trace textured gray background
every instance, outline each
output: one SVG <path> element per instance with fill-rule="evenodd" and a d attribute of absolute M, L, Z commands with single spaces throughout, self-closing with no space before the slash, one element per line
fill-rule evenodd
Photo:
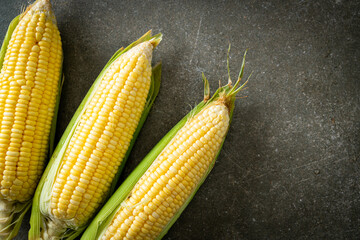
<path fill-rule="evenodd" d="M 123 176 L 127 175 L 165 133 L 174 125 L 198 102 L 202 100 L 201 71 L 206 74 L 213 90 L 218 86 L 218 80 L 226 81 L 226 54 L 228 43 L 232 43 L 231 58 L 231 67 L 233 79 L 238 72 L 244 50 L 249 49 L 245 75 L 254 72 L 247 90 L 240 95 L 249 97 L 238 100 L 231 128 L 216 166 L 189 206 L 164 239 L 358 239 L 360 232 L 360 163 L 359 135 L 360 131 L 360 66 L 359 62 L 360 54 L 360 1 L 335 0 L 331 1 L 231 1 L 166 1 L 54 0 L 53 5 L 62 37 L 65 56 L 64 65 L 65 80 L 60 106 L 56 140 L 60 137 L 72 115 L 103 66 L 117 49 L 130 43 L 150 29 L 164 34 L 163 41 L 154 53 L 154 63 L 163 60 L 163 74 L 161 91 L 147 120 L 130 157 Z M 4 37 L 8 24 L 27 2 L 20 0 L 0 0 L 0 40 Z M 26 220 L 17 239 L 26 239 L 28 224 Z"/>

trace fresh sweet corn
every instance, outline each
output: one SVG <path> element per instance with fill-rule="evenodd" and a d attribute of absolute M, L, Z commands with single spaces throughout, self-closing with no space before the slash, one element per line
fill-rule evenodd
<path fill-rule="evenodd" d="M 57 27 L 55 17 L 51 9 L 51 3 L 47 0 L 38 0 L 28 8 L 25 12 L 13 20 L 3 43 L 0 58 L 1 71 L 0 76 L 0 236 L 4 238 L 14 236 L 16 232 L 11 223 L 14 219 L 17 225 L 21 223 L 22 217 L 28 208 L 35 189 L 43 171 L 49 151 L 50 134 L 56 112 L 61 79 L 62 53 L 60 34 Z"/>
<path fill-rule="evenodd" d="M 150 106 L 148 101 L 153 101 L 156 94 L 149 97 L 149 93 L 154 92 L 151 63 L 153 50 L 161 40 L 161 34 L 151 38 L 150 32 L 126 49 L 116 54 L 110 61 L 101 74 L 81 106 L 78 113 L 68 127 L 70 132 L 64 134 L 64 144 L 60 145 L 54 155 L 54 164 L 49 167 L 49 172 L 45 172 L 46 178 L 39 186 L 39 199 L 34 199 L 33 215 L 38 216 L 39 212 L 43 220 L 41 226 L 36 222 L 31 221 L 32 227 L 36 227 L 36 236 L 31 229 L 29 239 L 35 239 L 39 238 L 46 239 L 70 239 L 79 234 L 103 202 L 108 194 L 119 169 L 131 148 L 135 133 L 142 124 Z"/>
<path fill-rule="evenodd" d="M 113 63 L 104 76 L 99 86 L 82 116 L 62 159 L 62 165 L 52 187 L 49 215 L 67 221 L 73 221 L 74 225 L 81 226 L 89 219 L 102 201 L 108 190 L 129 146 L 144 108 L 151 80 L 151 62 L 153 46 L 150 40 L 140 44 L 124 54 Z"/>
<path fill-rule="evenodd" d="M 206 172 L 219 150 L 228 128 L 229 124 L 229 110 L 225 105 L 220 102 L 214 102 L 205 108 L 188 121 L 175 136 L 136 184 L 126 200 L 122 203 L 120 208 L 114 217 L 111 223 L 101 239 L 155 239 L 160 233 L 174 215 L 186 201 Z"/>
<path fill-rule="evenodd" d="M 237 82 L 233 87 L 229 77 L 229 85 L 219 88 L 212 98 L 209 97 L 209 84 L 204 76 L 205 89 L 204 100 L 169 132 L 145 158 L 114 194 L 88 227 L 81 239 L 86 240 L 99 239 L 103 240 L 138 239 L 161 239 L 186 207 L 212 168 L 220 151 L 229 127 L 233 112 L 236 94 L 245 86 L 246 82 L 240 86 L 240 80 L 243 76 L 244 62 Z"/>

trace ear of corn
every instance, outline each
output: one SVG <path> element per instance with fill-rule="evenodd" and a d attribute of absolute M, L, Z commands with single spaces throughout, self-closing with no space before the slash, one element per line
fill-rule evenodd
<path fill-rule="evenodd" d="M 247 81 L 239 87 L 243 74 L 245 55 L 238 80 L 233 87 L 229 76 L 229 84 L 218 89 L 210 99 L 209 94 L 209 85 L 207 79 L 203 75 L 204 85 L 204 101 L 199 104 L 163 137 L 163 138 L 150 152 L 122 184 L 93 220 L 81 238 L 83 240 L 108 239 L 161 239 L 175 222 L 189 203 L 212 169 L 221 149 L 232 118 L 236 95 L 245 85 Z"/>
<path fill-rule="evenodd" d="M 144 51 L 152 45 L 151 50 L 161 41 L 161 34 L 153 36 L 149 32 L 127 47 L 116 52 L 106 65 L 90 89 L 75 113 L 58 144 L 38 186 L 34 196 L 30 225 L 29 239 L 49 239 L 53 238 L 60 239 L 75 239 L 85 228 L 87 223 L 105 199 L 114 190 L 117 180 L 140 130 L 159 91 L 161 74 L 161 64 L 156 65 L 151 71 L 151 54 L 148 64 L 137 68 L 141 72 L 131 73 L 125 77 L 120 77 L 122 71 L 128 72 L 130 70 L 120 64 L 125 61 L 130 62 L 136 58 L 131 56 L 139 50 Z M 90 158 L 81 169 L 76 164 L 69 167 L 68 162 L 71 151 L 78 148 L 76 137 L 83 131 L 89 111 L 102 112 L 93 108 L 94 103 L 98 98 L 102 86 L 107 86 L 103 80 L 108 78 L 114 75 L 113 79 L 123 79 L 128 84 L 127 76 L 140 76 L 131 79 L 135 79 L 132 85 L 138 88 L 144 98 L 139 102 L 135 102 L 134 105 L 122 101 L 123 92 L 131 92 L 126 96 L 132 100 L 133 93 L 124 85 L 120 88 L 112 88 L 108 90 L 116 95 L 121 103 L 111 107 L 115 113 L 122 111 L 133 118 L 126 121 L 132 124 L 126 128 L 133 129 L 133 133 L 123 130 L 111 131 L 106 127 L 103 133 L 125 140 L 118 143 L 110 143 L 114 146 L 107 145 L 100 139 L 91 146 L 109 146 L 102 149 L 103 157 L 96 163 Z M 64 183 L 63 194 L 71 186 L 73 180 L 77 180 L 78 184 L 72 191 L 80 193 L 71 196 L 70 201 L 66 201 L 67 195 L 56 194 L 60 185 Z M 98 169 L 106 168 L 106 172 L 100 175 L 93 174 L 92 178 L 88 180 L 86 172 L 89 166 Z M 109 113 L 108 126 L 124 126 L 124 122 L 120 120 L 113 121 L 113 113 Z M 65 182 L 61 177 L 70 167 L 70 174 Z M 92 187 L 93 180 L 105 185 L 101 187 Z M 133 117 L 133 113 L 129 113 L 127 108 L 139 115 L 138 121 Z M 105 158 L 115 156 L 114 160 L 104 164 Z M 74 170 L 82 171 L 79 178 L 74 175 Z M 112 101 L 107 97 L 99 99 L 105 103 Z M 114 148 L 118 149 L 110 155 L 105 152 Z M 142 82 L 150 84 L 145 88 L 140 88 Z M 92 132 L 84 138 L 90 141 Z M 81 161 L 84 157 L 80 155 L 75 160 Z M 92 208 L 84 210 L 85 203 Z M 135 57 L 143 62 L 143 56 Z M 150 74 L 146 76 L 149 67 Z M 85 142 L 85 147 L 90 145 Z M 114 163 L 114 168 L 109 166 Z M 90 191 L 95 191 L 92 196 Z M 112 72 L 115 68 L 117 73 Z M 106 177 L 110 180 L 105 181 Z"/>
<path fill-rule="evenodd" d="M 0 127 L 1 131 L 0 158 L 0 187 L 1 191 L 0 198 L 0 239 L 12 239 L 17 234 L 24 216 L 31 205 L 31 199 L 45 164 L 47 156 L 52 154 L 55 132 L 57 112 L 61 93 L 62 59 L 62 52 L 60 36 L 50 2 L 46 0 L 37 0 L 23 13 L 14 18 L 9 26 L 0 51 L 0 89 L 1 93 L 0 100 Z M 11 108 L 10 98 L 15 105 Z M 14 155 L 11 160 L 9 154 Z M 9 176 L 9 171 L 13 173 Z M 18 135 L 14 135 L 15 131 Z"/>

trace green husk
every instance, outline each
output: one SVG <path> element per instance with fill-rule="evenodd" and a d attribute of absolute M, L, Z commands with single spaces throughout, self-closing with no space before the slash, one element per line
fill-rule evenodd
<path fill-rule="evenodd" d="M 9 235 L 4 239 L 13 239 L 17 235 L 21 225 L 23 219 L 27 212 L 30 208 L 32 202 L 32 198 L 28 201 L 24 202 L 18 202 L 14 203 L 15 209 L 12 214 L 12 222 L 5 228 L 1 230 L 6 232 L 9 228 Z M 56 129 L 56 123 L 58 110 L 60 99 L 62 86 L 64 79 L 62 76 L 62 70 L 61 68 L 59 77 L 58 94 L 56 100 L 56 104 L 54 110 L 54 115 L 52 121 L 49 138 L 49 142 L 48 157 L 52 155 L 53 150 L 54 140 Z M 9 25 L 8 29 L 1 47 L 0 54 L 0 69 L 2 68 L 7 49 L 12 35 L 22 16 L 22 13 L 13 19 Z"/>
<path fill-rule="evenodd" d="M 39 239 L 41 235 L 41 230 L 44 226 L 44 222 L 47 217 L 42 215 L 47 206 L 46 202 L 44 202 L 44 199 L 48 199 L 45 194 L 49 194 L 56 175 L 61 164 L 61 160 L 65 152 L 67 146 L 79 122 L 82 115 L 100 83 L 101 78 L 102 78 L 111 64 L 123 54 L 135 46 L 141 43 L 152 39 L 157 44 L 161 41 L 162 35 L 158 34 L 152 37 L 150 31 L 124 49 L 120 48 L 111 58 L 100 73 L 96 79 L 78 108 L 67 127 L 62 136 L 38 185 L 33 200 L 32 212 L 30 222 L 29 239 Z M 142 126 L 145 121 L 153 103 L 159 91 L 161 78 L 161 62 L 152 69 L 151 86 L 148 95 L 146 104 L 137 127 L 134 133 L 133 138 L 122 162 L 114 179 L 108 197 L 114 190 L 120 174 L 133 146 Z M 63 234 L 63 239 L 74 239 L 82 233 L 86 226 L 81 226 L 75 229 L 69 229 Z"/>
<path fill-rule="evenodd" d="M 210 92 L 208 80 L 206 78 L 203 73 L 204 91 L 204 100 L 194 108 L 168 132 L 140 163 L 124 182 L 121 185 L 92 221 L 82 236 L 81 240 L 94 240 L 100 238 L 111 222 L 114 216 L 119 209 L 122 203 L 127 197 L 137 182 L 151 165 L 158 156 L 177 133 L 186 123 L 191 118 L 203 109 L 209 104 L 218 100 L 222 96 L 226 97 L 230 115 L 230 124 L 231 122 L 237 93 L 246 85 L 247 81 L 239 87 L 244 68 L 245 54 L 238 80 L 233 87 L 231 82 L 230 75 L 228 85 L 218 88 L 210 99 Z M 165 227 L 157 239 L 160 239 L 164 236 L 179 217 L 186 207 L 190 202 L 214 166 L 215 162 L 219 155 L 225 140 L 225 137 L 216 156 L 210 165 L 209 168 L 197 186 L 184 204 Z"/>

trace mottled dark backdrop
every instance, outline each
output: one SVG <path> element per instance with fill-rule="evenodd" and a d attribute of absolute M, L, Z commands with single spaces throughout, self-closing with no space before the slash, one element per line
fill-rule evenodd
<path fill-rule="evenodd" d="M 231 129 L 216 165 L 209 177 L 187 209 L 166 236 L 166 240 L 185 239 L 358 239 L 360 232 L 360 151 L 359 147 L 360 119 L 360 51 L 360 2 L 340 0 L 304 1 L 176 1 L 54 0 L 53 5 L 62 37 L 65 56 L 64 65 L 65 82 L 59 111 L 57 141 L 79 104 L 103 66 L 117 49 L 130 43 L 150 29 L 164 34 L 163 41 L 154 53 L 154 63 L 162 59 L 163 65 L 162 88 L 130 157 L 123 176 L 128 174 L 164 134 L 198 102 L 202 100 L 201 71 L 206 74 L 213 90 L 218 86 L 218 80 L 227 80 L 226 63 L 227 44 L 232 43 L 231 62 L 232 77 L 236 77 L 245 49 L 249 49 L 245 76 L 253 71 L 252 78 L 243 94 L 246 98 L 238 100 Z M 9 22 L 27 2 L 20 0 L 0 0 L 0 40 L 4 37 Z M 17 239 L 26 239 L 28 224 L 26 220 Z"/>

